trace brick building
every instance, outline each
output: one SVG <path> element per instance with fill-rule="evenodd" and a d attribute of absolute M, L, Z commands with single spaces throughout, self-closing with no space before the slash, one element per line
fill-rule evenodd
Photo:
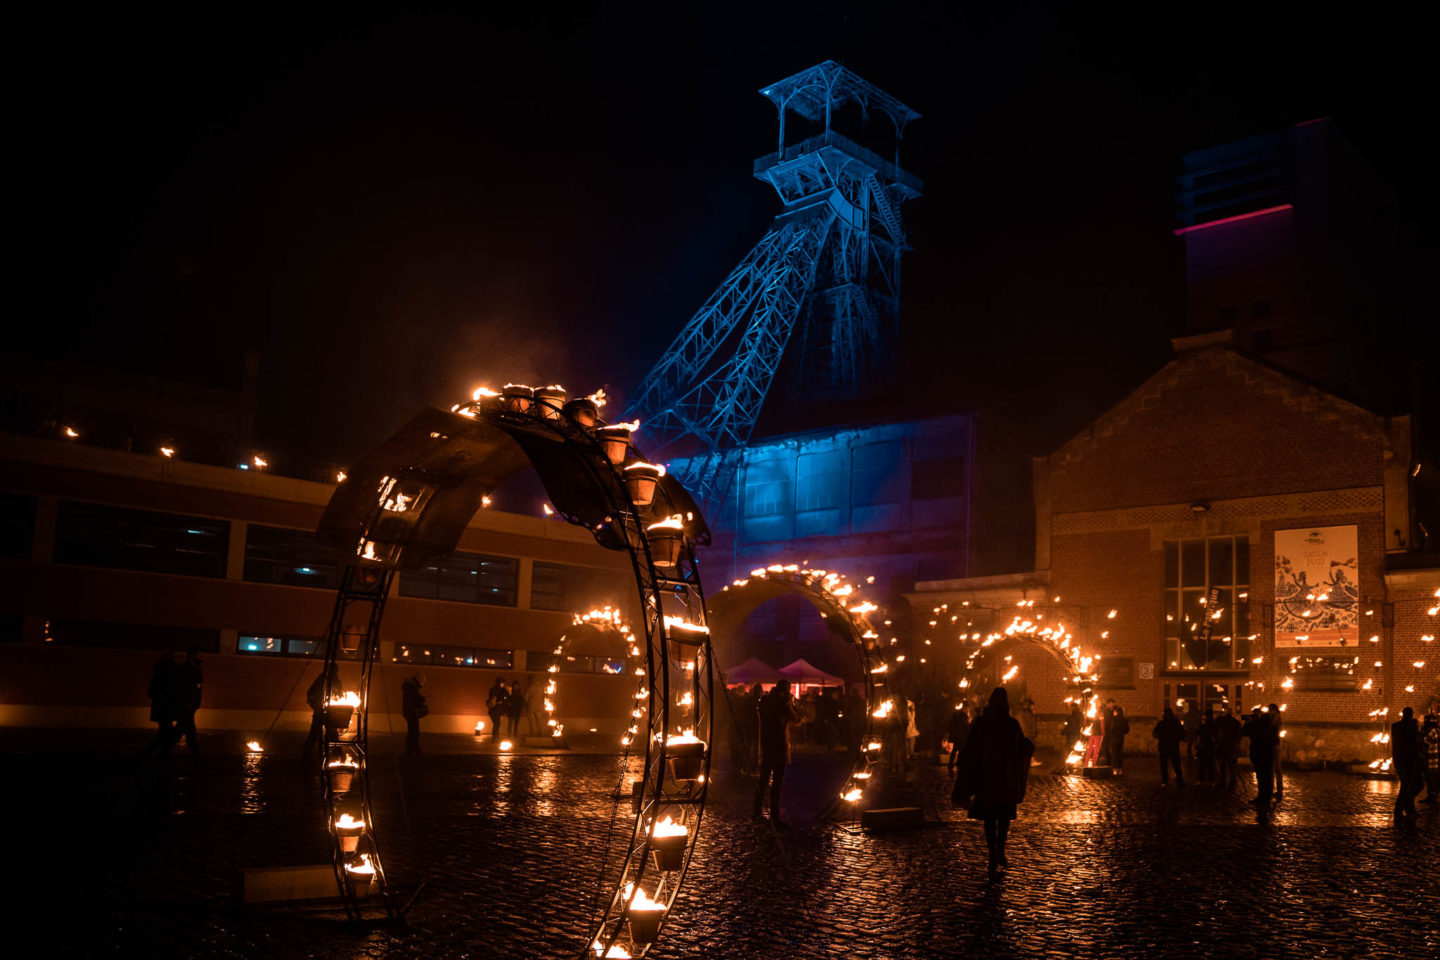
<path fill-rule="evenodd" d="M 1010 578 L 923 583 L 911 599 L 917 605 L 992 608 L 979 630 L 1005 625 L 1020 600 L 1036 600 L 1022 612 L 1064 622 L 1088 651 L 1101 654 L 1101 690 L 1137 718 L 1153 718 L 1164 703 L 1229 704 L 1245 710 L 1272 702 L 1284 704 L 1288 747 L 1294 759 L 1371 759 L 1379 749 L 1369 742 L 1384 715 L 1440 697 L 1440 656 L 1435 645 L 1440 564 L 1412 550 L 1411 476 L 1414 470 L 1409 417 L 1382 417 L 1238 351 L 1226 332 L 1176 340 L 1176 358 L 1133 393 L 1036 465 L 1036 570 Z M 1013 652 L 1040 713 L 1058 713 L 1064 693 L 1061 668 L 1042 653 Z M 1148 745 L 1147 731 L 1137 726 L 1136 747 Z"/>
<path fill-rule="evenodd" d="M 277 717 L 281 727 L 305 727 L 310 720 L 304 690 L 319 670 L 317 645 L 328 624 L 339 574 L 333 552 L 318 543 L 313 533 L 334 486 L 322 483 L 67 442 L 0 434 L 0 726 L 144 726 L 147 722 L 146 683 L 157 650 L 199 647 L 205 658 L 205 689 L 198 721 L 201 730 L 263 731 Z M 381 668 L 372 700 L 372 730 L 404 729 L 399 714 L 401 678 L 423 670 L 431 710 L 427 730 L 469 731 L 483 714 L 486 692 L 496 676 L 542 679 L 573 613 L 606 602 L 633 606 L 635 589 L 627 558 L 599 547 L 587 532 L 559 521 L 486 509 L 475 515 L 452 555 L 396 577 L 382 630 Z M 633 682 L 600 652 L 561 663 L 557 716 L 571 729 L 617 732 L 627 724 Z"/>

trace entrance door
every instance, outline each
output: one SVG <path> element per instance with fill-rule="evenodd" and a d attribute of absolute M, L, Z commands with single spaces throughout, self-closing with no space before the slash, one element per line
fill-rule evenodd
<path fill-rule="evenodd" d="M 1194 704 L 1203 717 L 1208 710 L 1218 716 L 1228 707 L 1233 707 L 1238 718 L 1242 710 L 1243 684 L 1189 683 L 1165 683 L 1164 688 L 1164 704 L 1172 707 L 1178 717 L 1183 717 L 1190 704 Z"/>

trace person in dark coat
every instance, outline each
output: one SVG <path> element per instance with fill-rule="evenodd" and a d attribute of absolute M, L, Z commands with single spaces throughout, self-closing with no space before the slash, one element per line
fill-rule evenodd
<path fill-rule="evenodd" d="M 784 781 L 785 769 L 790 760 L 790 728 L 800 722 L 801 716 L 793 700 L 789 681 L 782 679 L 758 701 L 757 710 L 760 756 L 760 767 L 754 802 L 754 818 L 761 817 L 764 795 L 769 784 L 769 810 L 771 822 L 776 826 L 784 826 L 780 811 L 780 799 Z"/>
<path fill-rule="evenodd" d="M 952 747 L 948 763 L 948 771 L 953 774 L 957 767 L 958 759 L 968 738 L 971 727 L 971 723 L 966 706 L 963 702 L 956 705 L 949 718 L 947 726 L 947 737 L 951 743 Z"/>
<path fill-rule="evenodd" d="M 1419 731 L 1412 708 L 1407 706 L 1402 711 L 1400 718 L 1391 725 L 1390 738 L 1392 770 L 1399 780 L 1399 788 L 1394 807 L 1394 819 L 1397 824 L 1404 822 L 1413 823 L 1418 816 L 1414 803 L 1422 782 Z"/>
<path fill-rule="evenodd" d="M 492 741 L 500 736 L 503 718 L 506 714 L 506 704 L 509 694 L 508 688 L 502 679 L 497 677 L 487 695 L 487 710 L 492 722 Z"/>
<path fill-rule="evenodd" d="M 1256 779 L 1257 795 L 1253 802 L 1263 809 L 1268 807 L 1273 797 L 1274 788 L 1273 771 L 1276 737 L 1274 728 L 1268 715 L 1256 707 L 1242 729 L 1242 735 L 1249 739 L 1249 754 Z"/>
<path fill-rule="evenodd" d="M 1162 717 L 1152 730 L 1152 735 L 1157 741 L 1161 782 L 1162 786 L 1168 786 L 1169 770 L 1173 765 L 1177 787 L 1181 788 L 1185 785 L 1181 766 L 1180 745 L 1185 738 L 1185 730 L 1179 719 L 1174 714 L 1172 708 L 1167 705 L 1163 709 Z"/>
<path fill-rule="evenodd" d="M 167 649 L 162 652 L 153 665 L 147 689 L 147 695 L 151 702 L 150 720 L 157 724 L 157 732 L 140 753 L 142 758 L 158 750 L 168 754 L 175 741 L 174 729 L 177 709 L 178 677 L 178 668 L 173 650 Z"/>
<path fill-rule="evenodd" d="M 1232 791 L 1238 783 L 1238 754 L 1242 737 L 1242 724 L 1234 715 L 1232 707 L 1227 706 L 1223 713 L 1216 721 L 1216 748 L 1219 765 L 1219 774 L 1222 787 Z"/>
<path fill-rule="evenodd" d="M 190 647 L 187 651 L 185 660 L 175 668 L 176 693 L 174 738 L 177 743 L 181 736 L 185 737 L 190 757 L 199 757 L 198 738 L 195 723 L 195 714 L 201 703 L 203 684 L 203 673 L 198 648 Z"/>
<path fill-rule="evenodd" d="M 1181 720 L 1188 757 L 1192 759 L 1196 758 L 1196 753 L 1199 727 L 1202 721 L 1202 715 L 1193 700 L 1186 703 L 1186 709 Z"/>
<path fill-rule="evenodd" d="M 1198 780 L 1202 783 L 1212 783 L 1216 781 L 1217 722 L 1212 710 L 1207 710 L 1195 734 L 1195 752 L 1198 763 Z"/>
<path fill-rule="evenodd" d="M 1129 731 L 1129 724 L 1122 708 L 1112 699 L 1107 700 L 1103 715 L 1104 722 L 1102 746 L 1102 754 L 1107 764 L 1123 772 L 1124 740 Z"/>
<path fill-rule="evenodd" d="M 1424 779 L 1427 791 L 1423 802 L 1429 805 L 1440 804 L 1440 716 L 1433 712 L 1426 715 L 1420 734 L 1420 750 Z"/>
<path fill-rule="evenodd" d="M 425 697 L 421 692 L 425 679 L 424 674 L 418 674 L 402 681 L 402 715 L 406 723 L 407 731 L 405 751 L 406 756 L 419 756 L 422 752 L 419 745 L 420 719 L 429 713 Z"/>
<path fill-rule="evenodd" d="M 993 882 L 1009 867 L 1005 850 L 1010 822 L 1016 818 L 1018 804 L 1023 800 L 1034 744 L 1024 737 L 1019 724 L 1010 714 L 1008 695 L 1003 687 L 997 687 L 992 693 L 983 714 L 973 722 L 959 761 L 960 767 L 951 801 L 958 805 L 968 804 L 968 817 L 983 821 L 988 854 L 987 874 Z"/>
<path fill-rule="evenodd" d="M 1086 724 L 1086 719 L 1078 701 L 1072 701 L 1069 714 L 1066 719 L 1062 732 L 1062 745 L 1067 755 L 1075 750 L 1076 743 L 1081 741 Z M 1084 752 L 1088 744 L 1083 744 L 1080 751 Z"/>
<path fill-rule="evenodd" d="M 508 733 L 513 736 L 518 736 L 519 722 L 525 711 L 526 703 L 525 697 L 521 690 L 519 680 L 511 682 L 508 696 L 505 705 L 505 714 L 508 721 Z"/>

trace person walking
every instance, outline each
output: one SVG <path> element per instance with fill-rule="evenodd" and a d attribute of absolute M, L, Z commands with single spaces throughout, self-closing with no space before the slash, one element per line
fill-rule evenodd
<path fill-rule="evenodd" d="M 1117 705 L 1114 700 L 1106 700 L 1102 746 L 1102 752 L 1108 765 L 1123 773 L 1124 739 L 1129 732 L 1129 724 L 1122 708 Z"/>
<path fill-rule="evenodd" d="M 1234 715 L 1233 709 L 1227 705 L 1221 717 L 1216 720 L 1216 748 L 1219 765 L 1219 774 L 1221 785 L 1225 790 L 1234 790 L 1238 782 L 1238 754 L 1242 737 L 1242 724 Z"/>
<path fill-rule="evenodd" d="M 410 757 L 420 756 L 422 752 L 419 745 L 420 720 L 429 713 L 425 698 L 421 691 L 426 679 L 424 674 L 416 674 L 402 682 L 402 715 L 406 723 L 407 731 L 405 749 L 405 756 Z"/>
<path fill-rule="evenodd" d="M 1426 795 L 1423 802 L 1429 805 L 1440 804 L 1440 714 L 1433 712 L 1426 714 L 1420 733 L 1420 749 L 1424 779 L 1426 786 Z"/>
<path fill-rule="evenodd" d="M 1187 756 L 1191 759 L 1196 759 L 1198 732 L 1203 718 L 1194 701 L 1190 700 L 1186 704 L 1186 708 L 1181 720 L 1187 751 Z"/>
<path fill-rule="evenodd" d="M 492 740 L 497 739 L 501 733 L 502 721 L 506 714 L 506 704 L 509 694 L 509 690 L 502 678 L 497 677 L 487 695 L 486 705 L 488 714 L 491 719 Z"/>
<path fill-rule="evenodd" d="M 1002 686 L 993 690 L 984 712 L 972 725 L 961 756 L 952 801 L 957 806 L 968 806 L 968 818 L 983 820 L 988 857 L 986 874 L 991 882 L 1000 878 L 1009 866 L 1006 851 L 1010 822 L 1016 818 L 1018 803 L 1023 802 L 1034 743 L 1024 736 L 1017 721 L 1010 714 L 1008 695 Z"/>
<path fill-rule="evenodd" d="M 157 724 L 157 732 L 141 751 L 139 757 L 143 758 L 158 750 L 168 754 L 175 741 L 174 728 L 176 718 L 178 682 L 174 650 L 167 649 L 162 651 L 153 665 L 147 689 L 147 695 L 151 702 L 150 720 Z"/>
<path fill-rule="evenodd" d="M 1408 706 L 1402 710 L 1400 718 L 1391 725 L 1390 737 L 1392 768 L 1400 783 L 1394 807 L 1394 820 L 1397 825 L 1403 822 L 1414 823 L 1418 815 L 1414 804 L 1419 791 L 1422 777 L 1419 731 L 1412 708 Z"/>
<path fill-rule="evenodd" d="M 760 765 L 754 802 L 754 818 L 760 819 L 767 784 L 769 789 L 769 813 L 772 826 L 781 827 L 787 826 L 781 817 L 780 802 L 786 769 L 791 757 L 790 730 L 802 720 L 791 695 L 790 681 L 782 679 L 758 701 L 757 710 L 760 756 Z"/>
<path fill-rule="evenodd" d="M 178 742 L 181 735 L 185 737 L 188 753 L 193 758 L 199 758 L 198 738 L 195 722 L 195 714 L 201 703 L 203 684 L 203 673 L 198 648 L 193 646 L 187 649 L 186 659 L 175 668 L 176 691 L 174 741 Z"/>
<path fill-rule="evenodd" d="M 964 747 L 970 733 L 971 723 L 966 705 L 962 702 L 957 704 L 952 712 L 947 725 L 947 738 L 951 744 L 951 750 L 947 766 L 948 772 L 952 774 L 956 771 L 958 759 Z"/>
<path fill-rule="evenodd" d="M 1081 741 L 1086 723 L 1086 719 L 1078 701 L 1071 701 L 1070 710 L 1062 730 L 1062 746 L 1068 757 L 1076 748 L 1076 744 Z M 1079 751 L 1083 754 L 1088 745 L 1082 744 Z"/>
<path fill-rule="evenodd" d="M 1214 783 L 1216 779 L 1217 725 L 1213 710 L 1208 709 L 1195 734 L 1195 751 L 1198 768 L 1198 779 L 1200 783 Z"/>
<path fill-rule="evenodd" d="M 1167 705 L 1163 709 L 1161 718 L 1152 730 L 1152 737 L 1157 740 L 1161 785 L 1168 786 L 1169 770 L 1172 765 L 1175 773 L 1177 788 L 1185 787 L 1181 765 L 1180 744 L 1185 738 L 1185 730 L 1179 719 L 1175 716 L 1171 707 Z"/>
<path fill-rule="evenodd" d="M 519 680 L 517 679 L 511 683 L 505 706 L 505 714 L 508 721 L 508 731 L 511 736 L 518 736 L 518 730 L 519 722 L 525 711 L 526 705 L 525 695 L 521 691 Z"/>
<path fill-rule="evenodd" d="M 1257 706 L 1242 728 L 1242 735 L 1249 739 L 1249 754 L 1256 779 L 1257 795 L 1252 802 L 1263 810 L 1267 810 L 1273 798 L 1274 786 L 1274 746 L 1277 739 L 1269 716 Z"/>

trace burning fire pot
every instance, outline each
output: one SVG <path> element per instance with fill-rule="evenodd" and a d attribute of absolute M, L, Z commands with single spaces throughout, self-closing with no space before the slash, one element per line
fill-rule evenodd
<path fill-rule="evenodd" d="M 664 473 L 663 467 L 641 461 L 627 465 L 623 470 L 628 492 L 633 502 L 638 506 L 646 506 L 652 503 L 657 482 Z"/>
<path fill-rule="evenodd" d="M 535 391 L 531 386 L 520 384 L 505 384 L 502 393 L 502 406 L 505 413 L 527 413 L 532 405 Z"/>
<path fill-rule="evenodd" d="M 629 452 L 631 431 L 630 426 L 621 424 L 603 427 L 599 429 L 598 434 L 606 457 L 615 467 L 623 464 Z"/>
<path fill-rule="evenodd" d="M 684 541 L 683 525 L 679 517 L 675 516 L 648 525 L 645 529 L 650 546 L 652 559 L 657 566 L 672 567 L 678 564 L 682 546 Z"/>
<path fill-rule="evenodd" d="M 658 937 L 660 926 L 666 911 L 665 905 L 650 898 L 643 890 L 638 890 L 625 912 L 631 938 L 636 944 L 650 944 Z"/>
<path fill-rule="evenodd" d="M 363 820 L 357 820 L 348 813 L 344 813 L 334 823 L 335 833 L 339 839 L 342 851 L 346 853 L 356 853 L 360 836 L 365 832 L 366 826 Z"/>
<path fill-rule="evenodd" d="M 357 626 L 347 624 L 343 628 L 340 637 L 341 649 L 348 654 L 358 653 L 363 633 Z"/>
<path fill-rule="evenodd" d="M 573 399 L 565 404 L 563 410 L 564 415 L 580 426 L 587 428 L 595 428 L 598 418 L 598 408 L 593 399 L 586 397 Z"/>
<path fill-rule="evenodd" d="M 675 822 L 668 814 L 653 826 L 650 835 L 650 849 L 654 855 L 657 869 L 664 871 L 680 870 L 683 866 L 689 830 L 685 824 Z"/>
<path fill-rule="evenodd" d="M 344 873 L 347 892 L 352 899 L 366 896 L 372 891 L 376 875 L 375 867 L 371 862 L 368 854 L 363 854 L 359 861 L 345 864 Z"/>
<path fill-rule="evenodd" d="M 690 735 L 668 738 L 665 742 L 665 752 L 670 764 L 672 778 L 677 781 L 689 781 L 698 779 L 702 773 L 706 744 Z"/>
<path fill-rule="evenodd" d="M 539 409 L 535 411 L 541 418 L 558 420 L 562 418 L 562 411 L 566 404 L 566 391 L 560 387 L 554 385 L 535 389 L 534 394 L 534 402 Z"/>
<path fill-rule="evenodd" d="M 344 758 L 330 760 L 327 764 L 326 771 L 331 792 L 338 794 L 347 794 L 352 788 L 353 780 L 359 769 L 359 765 L 353 760 Z"/>

